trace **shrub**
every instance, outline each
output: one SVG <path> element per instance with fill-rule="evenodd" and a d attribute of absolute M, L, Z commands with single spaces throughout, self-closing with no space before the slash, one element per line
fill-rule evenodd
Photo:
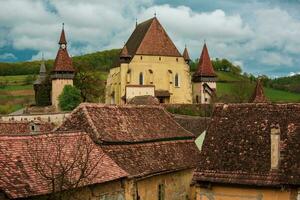
<path fill-rule="evenodd" d="M 63 91 L 59 97 L 59 106 L 61 110 L 66 111 L 70 111 L 74 109 L 76 107 L 81 103 L 81 97 L 80 90 L 75 87 L 70 85 L 66 85 L 63 90 Z"/>

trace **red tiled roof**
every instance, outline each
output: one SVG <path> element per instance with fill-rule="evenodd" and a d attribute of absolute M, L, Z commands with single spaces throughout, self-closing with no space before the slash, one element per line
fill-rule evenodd
<path fill-rule="evenodd" d="M 201 76 L 201 77 L 205 76 L 212 77 L 216 77 L 216 75 L 213 68 L 208 51 L 207 46 L 208 45 L 204 44 L 203 48 L 199 61 L 198 66 L 195 73 L 193 74 L 194 78 L 196 76 Z"/>
<path fill-rule="evenodd" d="M 129 55 L 129 54 L 126 46 L 125 44 L 122 50 L 121 49 L 120 57 L 126 57 L 124 58 L 131 57 L 131 55 Z"/>
<path fill-rule="evenodd" d="M 129 100 L 128 104 L 141 105 L 158 105 L 160 104 L 158 99 L 151 95 L 145 95 L 141 96 L 136 96 Z"/>
<path fill-rule="evenodd" d="M 53 69 L 51 70 L 54 72 L 75 72 L 75 70 L 73 66 L 72 60 L 69 55 L 67 49 L 67 45 L 64 49 L 60 46 L 59 51 L 58 49 L 57 55 L 55 60 Z M 63 28 L 61 35 L 59 43 L 60 45 L 62 44 L 67 44 L 65 37 L 64 29 Z"/>
<path fill-rule="evenodd" d="M 136 28 L 128 40 L 126 44 L 127 50 L 128 48 L 129 55 L 143 55 L 166 56 L 170 56 L 181 57 L 181 55 L 176 47 L 156 17 L 154 17 L 142 23 L 138 24 Z"/>
<path fill-rule="evenodd" d="M 183 53 L 183 57 L 185 61 L 190 61 L 191 60 L 187 49 L 186 46 Z"/>
<path fill-rule="evenodd" d="M 99 141 L 111 143 L 133 143 L 145 141 L 152 141 L 181 138 L 192 138 L 195 136 L 184 129 L 175 121 L 172 118 L 165 109 L 159 106 L 129 105 L 122 106 L 98 104 L 91 104 L 83 103 L 71 113 L 71 114 L 57 130 L 81 130 L 91 134 L 93 136 Z"/>
<path fill-rule="evenodd" d="M 67 44 L 67 43 L 64 30 L 63 28 L 60 36 L 59 44 L 61 45 L 62 44 Z"/>
<path fill-rule="evenodd" d="M 255 185 L 262 186 L 300 185 L 300 104 L 233 104 L 225 105 L 221 104 L 216 106 L 211 122 L 206 135 L 200 155 L 199 162 L 194 178 L 195 181 L 214 182 L 218 183 Z M 271 150 L 270 131 L 272 124 L 278 124 L 280 128 L 280 162 L 278 170 L 271 170 Z"/>
<path fill-rule="evenodd" d="M 71 156 L 75 146 L 80 142 L 86 141 L 86 145 L 91 145 L 92 150 L 86 167 L 95 166 L 95 169 L 91 171 L 91 174 L 79 184 L 80 187 L 109 181 L 119 179 L 128 175 L 125 171 L 120 168 L 115 162 L 102 151 L 100 147 L 93 142 L 87 134 L 83 133 L 61 133 L 57 134 L 49 134 L 30 136 L 0 136 L 0 190 L 4 191 L 9 198 L 23 198 L 47 194 L 52 192 L 50 181 L 41 176 L 34 166 L 34 160 L 32 154 L 32 146 L 34 146 L 35 153 L 43 158 L 47 159 L 49 165 L 54 164 L 54 156 L 57 155 L 57 142 L 63 145 L 61 151 L 64 158 L 60 159 L 63 163 L 68 162 L 72 162 L 75 158 Z M 72 176 L 80 175 L 76 167 L 72 171 Z M 42 172 L 47 173 L 47 169 Z"/>
<path fill-rule="evenodd" d="M 50 130 L 54 129 L 54 125 L 50 123 L 43 122 L 37 121 L 32 122 L 28 121 L 21 121 L 23 122 L 17 121 L 12 121 L 10 122 L 0 122 L 0 135 L 4 135 L 23 134 L 28 134 L 32 133 L 32 131 L 30 125 L 37 125 L 35 126 L 39 128 L 38 129 L 37 131 L 39 132 L 52 131 Z"/>
<path fill-rule="evenodd" d="M 250 103 L 267 103 L 268 101 L 264 94 L 264 90 L 262 85 L 260 79 L 258 79 L 256 85 L 255 89 L 250 100 Z"/>
<path fill-rule="evenodd" d="M 139 177 L 154 174 L 195 168 L 199 152 L 193 140 L 179 140 L 175 141 L 155 142 L 138 144 L 122 145 L 102 145 L 102 148 L 106 154 L 110 156 L 117 164 L 133 177 Z"/>

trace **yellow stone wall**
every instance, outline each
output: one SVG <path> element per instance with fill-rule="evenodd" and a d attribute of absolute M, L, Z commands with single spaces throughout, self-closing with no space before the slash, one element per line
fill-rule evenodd
<path fill-rule="evenodd" d="M 155 87 L 146 87 L 148 86 L 143 87 L 129 86 L 129 84 L 126 88 L 126 98 L 127 98 L 126 100 L 128 101 L 133 98 L 133 97 L 138 96 L 148 95 L 155 96 Z"/>
<path fill-rule="evenodd" d="M 190 189 L 190 185 L 191 183 L 193 170 L 181 170 L 183 171 L 174 172 L 166 174 L 153 176 L 153 177 L 146 178 L 142 180 L 138 180 L 135 184 L 135 189 L 128 190 L 129 192 L 136 191 L 137 188 L 137 190 L 141 200 L 157 200 L 158 198 L 158 188 L 159 184 L 163 184 L 164 186 L 164 200 L 185 200 L 189 199 Z M 133 195 L 127 195 L 129 197 Z"/>
<path fill-rule="evenodd" d="M 111 103 L 111 94 L 115 91 L 115 104 L 122 104 L 121 97 L 125 95 L 125 89 L 126 85 L 139 85 L 139 74 L 142 72 L 144 76 L 144 85 L 154 85 L 156 90 L 168 90 L 171 94 L 169 103 L 192 103 L 192 91 L 190 74 L 189 67 L 184 61 L 183 57 L 150 56 L 140 55 L 134 56 L 129 64 L 124 63 L 119 67 L 114 68 L 110 70 L 107 81 L 106 92 L 106 103 Z M 179 76 L 179 87 L 175 87 L 175 82 L 174 80 L 177 73 Z M 130 74 L 128 75 L 127 71 L 130 71 Z M 154 72 L 151 75 L 150 71 Z M 168 72 L 171 71 L 172 73 Z"/>
<path fill-rule="evenodd" d="M 73 85 L 73 80 L 71 79 L 56 79 L 52 80 L 52 87 L 51 100 L 53 107 L 54 105 L 56 109 L 59 109 L 58 102 L 59 102 L 58 99 L 59 95 L 62 93 L 64 86 L 69 85 Z"/>
<path fill-rule="evenodd" d="M 223 186 L 214 185 L 209 189 L 197 187 L 196 187 L 190 191 L 194 191 L 194 194 L 192 194 L 192 199 L 199 200 L 296 200 L 296 196 L 297 192 L 295 189 L 288 189 L 282 190 L 279 188 L 263 188 L 245 187 L 241 187 L 235 186 L 237 187 Z"/>

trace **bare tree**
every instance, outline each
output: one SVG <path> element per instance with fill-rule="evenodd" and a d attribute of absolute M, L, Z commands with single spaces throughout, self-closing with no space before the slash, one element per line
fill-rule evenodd
<path fill-rule="evenodd" d="M 60 133 L 56 136 L 50 135 L 52 136 L 39 137 L 35 137 L 27 142 L 26 147 L 28 149 L 32 166 L 37 173 L 44 181 L 48 183 L 49 189 L 51 189 L 51 194 L 47 196 L 47 199 L 56 199 L 60 200 L 62 199 L 75 198 L 76 187 L 77 188 L 91 182 L 92 178 L 96 177 L 98 173 L 97 167 L 102 158 L 97 149 L 97 147 L 87 135 L 76 136 L 68 139 L 67 141 L 65 137 L 60 137 Z"/>

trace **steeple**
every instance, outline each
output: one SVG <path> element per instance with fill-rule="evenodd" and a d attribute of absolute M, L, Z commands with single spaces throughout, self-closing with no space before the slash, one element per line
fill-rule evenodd
<path fill-rule="evenodd" d="M 187 64 L 192 60 L 190 59 L 188 51 L 186 46 L 185 44 L 185 48 L 183 53 L 183 57 Z"/>
<path fill-rule="evenodd" d="M 63 45 L 67 45 L 67 43 L 64 30 L 64 22 L 62 25 L 62 29 L 59 42 L 58 44 L 60 45 L 65 44 Z"/>
<path fill-rule="evenodd" d="M 260 79 L 258 79 L 256 85 L 256 86 L 251 98 L 250 99 L 250 103 L 267 103 L 268 101 L 264 94 L 264 90 Z"/>
<path fill-rule="evenodd" d="M 120 62 L 123 63 L 128 63 L 132 57 L 133 56 L 129 55 L 128 50 L 126 46 L 126 44 L 124 44 L 124 46 L 120 54 Z"/>
<path fill-rule="evenodd" d="M 46 73 L 46 70 L 44 58 L 44 56 L 42 53 L 42 59 L 40 67 L 40 76 L 43 75 L 47 74 Z"/>
<path fill-rule="evenodd" d="M 59 44 L 60 46 L 58 51 L 57 54 L 52 71 L 53 73 L 55 72 L 59 72 L 59 73 L 63 72 L 74 73 L 75 71 L 74 66 L 73 68 L 72 60 L 69 55 L 68 53 L 66 44 L 67 44 L 66 38 L 65 36 L 64 25 L 63 23 L 62 31 L 60 37 Z"/>
<path fill-rule="evenodd" d="M 45 65 L 44 57 L 42 54 L 42 62 L 41 60 L 39 75 L 37 79 L 34 83 L 34 85 L 43 84 L 46 78 L 47 74 L 46 68 Z"/>
<path fill-rule="evenodd" d="M 193 81 L 196 81 L 200 79 L 205 77 L 209 78 L 216 77 L 216 75 L 213 68 L 208 51 L 206 43 L 205 42 L 203 48 L 199 61 L 198 66 L 195 73 L 193 75 Z"/>

